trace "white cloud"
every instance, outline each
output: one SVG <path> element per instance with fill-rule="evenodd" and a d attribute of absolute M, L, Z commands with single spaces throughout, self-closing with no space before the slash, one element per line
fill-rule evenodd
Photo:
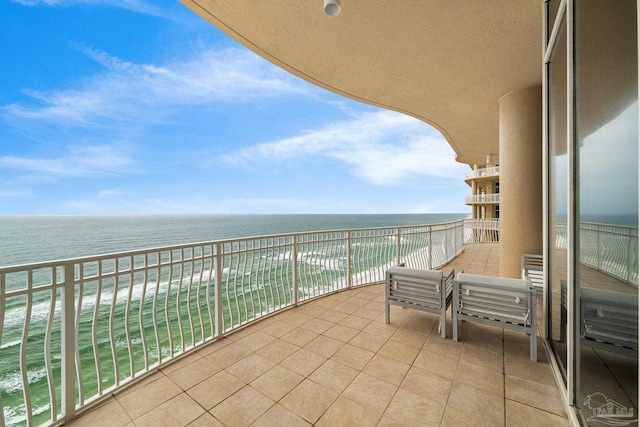
<path fill-rule="evenodd" d="M 75 213 L 94 214 L 100 214 L 104 212 L 105 207 L 101 204 L 94 201 L 85 200 L 83 201 L 70 201 L 61 203 L 62 207 L 70 211 Z"/>
<path fill-rule="evenodd" d="M 64 156 L 47 158 L 45 157 L 35 158 L 12 156 L 0 156 L 0 163 L 1 167 L 41 173 L 50 178 L 61 177 L 82 177 L 123 173 L 133 164 L 132 160 L 125 155 L 120 153 L 119 147 L 111 146 L 81 146 L 73 149 Z"/>
<path fill-rule="evenodd" d="M 399 183 L 412 176 L 435 176 L 459 179 L 468 168 L 454 161 L 454 153 L 444 138 L 423 122 L 398 113 L 387 111 L 361 114 L 352 120 L 334 123 L 321 129 L 310 131 L 298 136 L 277 141 L 262 143 L 239 150 L 223 157 L 226 162 L 237 165 L 250 164 L 264 160 L 275 161 L 283 161 L 287 159 L 312 156 L 320 156 L 336 159 L 349 165 L 357 176 L 369 183 L 380 185 L 391 185 Z"/>
<path fill-rule="evenodd" d="M 55 7 L 69 7 L 79 5 L 93 5 L 119 8 L 143 14 L 167 18 L 171 18 L 171 15 L 143 1 L 135 0 L 10 0 L 13 2 L 32 7 L 40 6 Z"/>
<path fill-rule="evenodd" d="M 64 210 L 76 213 L 97 214 L 106 214 L 113 213 L 130 212 L 130 209 L 120 209 L 128 206 L 125 197 L 126 193 L 116 190 L 106 189 L 100 191 L 93 195 L 81 200 L 73 200 L 63 201 L 60 205 Z"/>
<path fill-rule="evenodd" d="M 137 64 L 114 57 L 105 52 L 80 46 L 82 52 L 105 68 L 105 72 L 67 89 L 42 92 L 27 90 L 23 92 L 34 100 L 33 105 L 14 104 L 3 107 L 4 115 L 9 118 L 44 121 L 81 126 L 98 126 L 105 123 L 112 127 L 114 122 L 131 123 L 158 122 L 174 108 L 208 105 L 221 101 L 238 103 L 267 98 L 305 93 L 307 89 L 297 79 L 246 50 L 232 48 L 221 50 L 206 49 L 197 51 L 191 59 L 184 61 L 175 60 L 165 64 Z"/>
<path fill-rule="evenodd" d="M 5 198 L 21 197 L 29 194 L 29 192 L 25 190 L 0 190 L 0 199 Z"/>
<path fill-rule="evenodd" d="M 101 190 L 96 196 L 96 198 L 102 199 L 106 198 L 110 198 L 122 195 L 123 193 L 119 191 L 115 190 L 111 190 L 105 189 L 106 190 Z"/>

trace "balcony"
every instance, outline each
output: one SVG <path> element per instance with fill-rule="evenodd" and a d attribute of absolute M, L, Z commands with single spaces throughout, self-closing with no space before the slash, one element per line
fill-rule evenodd
<path fill-rule="evenodd" d="M 382 281 L 389 266 L 401 263 L 414 268 L 432 269 L 444 265 L 462 252 L 465 233 L 463 220 L 449 223 L 402 227 L 309 232 L 207 242 L 0 268 L 0 409 L 3 413 L 1 425 L 56 425 L 70 420 L 125 388 L 168 366 L 173 362 L 260 320 L 323 296 Z"/>
<path fill-rule="evenodd" d="M 484 178 L 491 178 L 498 177 L 500 173 L 500 166 L 491 167 L 473 170 L 465 174 L 464 178 L 466 182 L 473 180 L 481 180 Z"/>
<path fill-rule="evenodd" d="M 139 426 L 155 425 L 190 426 L 219 425 L 359 425 L 433 425 L 448 426 L 471 425 L 566 426 L 568 422 L 543 346 L 539 346 L 538 363 L 530 363 L 527 335 L 476 324 L 466 325 L 460 342 L 440 338 L 437 329 L 437 315 L 392 306 L 391 325 L 384 324 L 384 289 L 380 283 L 340 292 L 305 303 L 259 321 L 184 356 L 175 362 L 157 369 L 147 378 L 115 393 L 70 424 L 74 427 L 101 425 L 120 426 L 132 423 Z M 463 253 L 446 267 L 477 274 L 498 275 L 499 244 L 465 245 Z"/>
<path fill-rule="evenodd" d="M 161 248 L 0 269 L 0 360 L 13 366 L 11 388 L 5 379 L 0 404 L 5 416 L 0 425 L 100 425 L 328 425 L 416 425 L 465 425 L 475 422 L 488 425 L 567 425 L 566 415 L 543 346 L 540 342 L 537 363 L 530 362 L 527 335 L 476 324 L 464 324 L 460 342 L 439 338 L 436 315 L 391 306 L 391 325 L 384 324 L 384 270 L 400 261 L 414 268 L 450 269 L 484 275 L 498 275 L 499 244 L 476 244 L 479 229 L 489 236 L 497 234 L 499 221 L 464 220 L 446 224 L 405 227 L 332 231 L 238 239 Z M 34 397 L 34 390 L 44 387 L 46 397 Z M 600 265 L 610 264 L 602 254 Z M 14 405 L 20 399 L 28 404 Z"/>
<path fill-rule="evenodd" d="M 466 196 L 465 201 L 465 205 L 492 204 L 499 204 L 500 200 L 500 193 L 494 194 L 488 194 L 476 195 Z"/>

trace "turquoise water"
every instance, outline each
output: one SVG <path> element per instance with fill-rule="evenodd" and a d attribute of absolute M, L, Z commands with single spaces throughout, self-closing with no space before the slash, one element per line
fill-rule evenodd
<path fill-rule="evenodd" d="M 11 265 L 95 255 L 137 249 L 232 238 L 308 231 L 403 226 L 446 222 L 467 217 L 464 214 L 420 215 L 245 215 L 114 217 L 0 217 L 0 265 Z M 160 331 L 160 345 L 149 344 L 149 363 L 156 363 L 158 350 L 166 357 L 168 348 L 179 352 L 191 342 L 211 333 L 211 325 L 204 324 L 192 332 L 186 329 L 186 345 L 176 339 L 180 334 L 178 318 L 187 325 L 186 309 L 181 313 L 171 309 L 167 316 L 164 310 L 164 300 L 175 301 L 179 293 L 184 305 L 199 306 L 206 312 L 206 296 L 204 291 L 210 277 L 203 277 L 179 291 L 177 285 L 182 282 L 178 273 L 158 270 L 158 283 L 164 283 L 156 313 Z M 6 425 L 24 425 L 24 409 L 19 367 L 21 334 L 25 316 L 25 297 L 5 301 L 6 312 L 0 344 L 0 387 Z M 122 297 L 130 287 L 128 283 L 105 280 L 99 293 L 95 290 L 97 284 L 85 286 L 78 344 L 87 397 L 95 393 L 98 387 L 90 331 L 95 304 L 100 304 L 98 320 L 98 351 L 100 359 L 109 361 L 111 354 L 110 339 L 108 328 L 110 298 Z M 43 345 L 52 295 L 48 292 L 34 298 L 31 314 L 27 356 L 29 388 L 32 395 L 31 403 L 38 422 L 45 422 L 49 416 L 49 396 L 45 370 Z M 281 305 L 290 302 L 290 271 L 274 272 L 273 284 L 283 282 L 281 287 L 271 285 L 222 302 L 225 306 L 240 307 L 241 311 L 252 310 L 255 304 Z M 148 340 L 155 333 L 151 293 L 144 297 L 138 293 L 140 287 L 134 286 L 132 290 L 135 303 L 130 311 L 133 319 L 138 318 L 140 303 L 144 306 L 143 327 L 135 327 L 130 337 L 134 342 L 142 340 L 140 329 L 144 329 Z M 128 310 L 125 299 L 115 307 L 117 354 L 121 366 L 120 379 L 130 375 L 129 358 L 124 340 L 124 315 Z M 336 269 L 325 269 L 320 265 L 305 272 L 310 280 L 317 280 L 320 286 L 335 280 Z M 116 381 L 111 363 L 103 366 L 103 387 L 109 387 Z M 60 317 L 58 292 L 56 309 L 53 319 L 53 345 L 58 342 Z M 59 379 L 59 348 L 52 348 L 54 378 Z M 135 355 L 135 371 L 139 371 L 145 356 L 138 348 Z M 227 307 L 224 313 L 227 325 L 238 322 Z M 263 259 L 282 257 L 281 252 L 265 253 Z M 384 241 L 391 251 L 396 246 L 392 241 Z M 171 291 L 166 291 L 166 283 L 175 284 Z M 237 259 L 237 264 L 248 265 L 247 260 Z M 100 301 L 95 300 L 97 293 L 103 295 Z M 152 277 L 145 277 L 146 282 L 153 282 Z M 245 275 L 252 274 L 247 267 Z M 366 259 L 361 264 L 366 268 Z"/>

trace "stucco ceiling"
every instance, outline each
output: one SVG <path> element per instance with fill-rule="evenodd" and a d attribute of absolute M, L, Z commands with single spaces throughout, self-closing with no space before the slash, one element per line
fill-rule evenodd
<path fill-rule="evenodd" d="M 498 99 L 511 91 L 541 84 L 541 0 L 342 0 L 342 13 L 335 18 L 324 15 L 323 0 L 180 0 L 190 9 L 251 50 L 284 69 L 319 86 L 356 100 L 405 113 L 425 121 L 441 131 L 456 153 L 458 162 L 484 164 L 487 153 L 498 155 Z"/>

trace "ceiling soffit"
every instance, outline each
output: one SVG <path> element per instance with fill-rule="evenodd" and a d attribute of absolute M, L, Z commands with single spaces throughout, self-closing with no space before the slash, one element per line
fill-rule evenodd
<path fill-rule="evenodd" d="M 338 17 L 327 17 L 323 12 L 322 1 L 279 0 L 275 1 L 235 0 L 180 0 L 190 9 L 251 50 L 284 69 L 316 85 L 353 99 L 414 116 L 436 127 L 446 138 L 456 153 L 458 162 L 483 164 L 488 153 L 498 154 L 498 99 L 511 91 L 541 84 L 541 0 L 487 0 L 479 1 L 457 0 L 388 1 L 368 0 L 343 0 L 342 11 Z"/>

